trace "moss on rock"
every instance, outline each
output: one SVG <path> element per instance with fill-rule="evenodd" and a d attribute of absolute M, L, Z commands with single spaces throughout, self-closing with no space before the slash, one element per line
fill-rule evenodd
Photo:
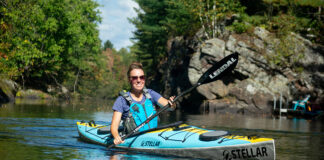
<path fill-rule="evenodd" d="M 33 99 L 52 99 L 54 98 L 50 95 L 39 90 L 28 89 L 26 90 L 19 90 L 16 94 L 16 98 L 20 98 Z"/>

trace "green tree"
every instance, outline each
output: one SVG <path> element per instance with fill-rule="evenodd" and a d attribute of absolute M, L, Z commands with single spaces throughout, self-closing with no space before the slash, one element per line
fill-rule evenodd
<path fill-rule="evenodd" d="M 75 90 L 77 85 L 82 77 L 93 72 L 98 63 L 97 57 L 100 52 L 100 42 L 98 35 L 97 24 L 100 22 L 99 11 L 97 10 L 98 4 L 90 0 L 77 1 L 75 0 L 45 0 L 15 1 L 3 0 L 1 4 L 1 18 L 0 23 L 5 29 L 0 31 L 0 39 L 1 37 L 0 49 L 1 55 L 5 55 L 0 58 L 0 73 L 24 84 L 35 87 L 44 88 L 46 84 L 56 83 L 57 85 L 66 84 L 70 90 Z"/>
<path fill-rule="evenodd" d="M 103 59 L 102 67 L 100 67 L 101 69 L 96 76 L 99 81 L 97 81 L 96 88 L 92 89 L 91 93 L 97 97 L 105 98 L 109 98 L 116 97 L 120 91 L 124 89 L 129 90 L 130 88 L 129 83 L 128 85 L 127 70 L 129 65 L 134 61 L 136 61 L 135 54 L 134 54 L 130 51 L 129 51 L 125 48 L 121 48 L 118 52 L 114 49 L 107 49 L 102 52 L 103 53 L 101 59 Z M 85 91 L 89 87 L 84 87 Z M 94 85 L 89 84 L 93 87 Z M 83 85 L 81 86 L 85 86 L 87 85 Z"/>
<path fill-rule="evenodd" d="M 130 19 L 137 29 L 134 38 L 136 40 L 135 45 L 139 48 L 135 52 L 146 68 L 149 74 L 155 74 L 156 67 L 159 65 L 161 60 L 165 59 L 167 50 L 167 41 L 176 36 L 193 36 L 202 27 L 207 38 L 217 37 L 222 30 L 218 30 L 224 25 L 225 17 L 231 14 L 244 11 L 244 7 L 241 6 L 239 1 L 227 0 L 221 0 L 217 1 L 213 0 L 208 1 L 200 0 L 136 0 L 140 8 L 136 10 L 138 15 L 136 18 Z"/>
<path fill-rule="evenodd" d="M 230 0 L 173 0 L 169 0 L 169 4 L 173 4 L 173 6 L 177 6 L 173 12 L 175 12 L 180 8 L 182 14 L 175 18 L 177 22 L 187 21 L 191 22 L 190 24 L 182 23 L 177 23 L 179 28 L 184 29 L 187 33 L 189 30 L 183 27 L 189 26 L 192 28 L 198 28 L 196 27 L 202 28 L 207 38 L 214 38 L 219 36 L 224 29 L 226 16 L 230 16 L 237 13 L 243 13 L 245 8 L 241 6 L 240 1 Z M 189 15 L 184 17 L 186 18 L 183 19 L 183 15 Z"/>
<path fill-rule="evenodd" d="M 113 49 L 114 48 L 112 43 L 110 42 L 112 41 L 107 40 L 104 44 L 103 50 L 106 50 L 108 48 Z"/>
<path fill-rule="evenodd" d="M 153 66 L 157 66 L 161 58 L 166 56 L 166 48 L 165 46 L 168 39 L 168 33 L 163 23 L 167 14 L 166 7 L 167 9 L 167 4 L 162 0 L 135 0 L 139 5 L 141 9 L 136 9 L 138 16 L 135 18 L 129 20 L 134 24 L 137 29 L 134 33 L 134 39 L 137 40 L 136 45 L 141 49 L 136 52 L 136 54 L 139 58 L 143 64 L 148 73 L 152 75 L 154 70 Z"/>

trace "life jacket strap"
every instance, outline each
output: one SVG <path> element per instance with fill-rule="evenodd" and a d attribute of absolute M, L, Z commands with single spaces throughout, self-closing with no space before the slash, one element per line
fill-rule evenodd
<path fill-rule="evenodd" d="M 148 93 L 148 89 L 145 87 L 144 86 L 143 93 L 146 98 L 147 99 L 148 99 L 152 100 L 152 96 Z"/>
<path fill-rule="evenodd" d="M 119 92 L 120 95 L 126 99 L 126 100 L 129 104 L 130 105 L 133 103 L 132 98 L 128 95 L 126 90 L 123 90 Z M 152 97 L 149 93 L 147 88 L 145 87 L 144 86 L 143 93 L 146 98 L 147 99 L 153 100 L 152 99 Z"/>
<path fill-rule="evenodd" d="M 126 90 L 122 90 L 122 92 L 121 90 L 119 94 L 124 98 L 125 98 L 125 99 L 129 104 L 130 106 L 132 103 L 132 98 L 127 94 Z"/>

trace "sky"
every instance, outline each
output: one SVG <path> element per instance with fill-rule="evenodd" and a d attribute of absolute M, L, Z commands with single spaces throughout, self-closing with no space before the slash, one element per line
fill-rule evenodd
<path fill-rule="evenodd" d="M 99 8 L 100 12 L 101 12 L 100 16 L 102 17 L 102 21 L 99 25 L 99 37 L 103 43 L 109 40 L 113 43 L 114 48 L 118 50 L 123 47 L 125 48 L 132 45 L 132 43 L 130 40 L 133 36 L 132 32 L 136 30 L 135 26 L 129 22 L 127 18 L 130 18 L 138 16 L 133 8 L 139 8 L 137 3 L 133 0 L 94 0 L 96 1 L 101 5 Z"/>

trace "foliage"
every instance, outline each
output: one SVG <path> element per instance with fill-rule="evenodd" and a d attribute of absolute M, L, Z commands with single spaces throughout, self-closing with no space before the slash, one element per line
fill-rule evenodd
<path fill-rule="evenodd" d="M 132 62 L 136 61 L 135 55 L 129 51 L 125 48 L 121 48 L 118 52 L 114 49 L 107 49 L 102 52 L 102 56 L 101 59 L 106 63 L 103 63 L 100 70 L 96 71 L 97 75 L 95 80 L 84 81 L 82 85 L 80 85 L 84 87 L 79 91 L 83 94 L 87 94 L 92 93 L 89 95 L 104 98 L 110 98 L 118 96 L 118 93 L 123 89 L 129 90 L 130 86 L 128 83 L 127 73 L 128 67 Z M 89 86 L 93 86 L 93 88 L 89 88 Z"/>
<path fill-rule="evenodd" d="M 280 35 L 279 36 L 285 35 L 290 32 L 294 32 L 299 33 L 309 38 L 315 42 L 319 43 L 323 43 L 323 30 L 324 24 L 322 18 L 323 17 L 322 8 L 324 5 L 324 1 L 318 0 L 301 0 L 297 1 L 285 0 L 263 0 L 255 3 L 254 9 L 252 6 L 246 2 L 246 4 L 249 9 L 249 15 L 254 16 L 259 15 L 264 17 L 260 25 L 264 25 L 267 29 Z M 261 9 L 255 10 L 256 6 L 263 6 L 262 11 Z M 266 19 L 266 21 L 263 20 Z"/>
<path fill-rule="evenodd" d="M 108 48 L 96 57 L 95 56 L 97 64 L 92 64 L 93 69 L 93 73 L 80 74 L 79 76 L 84 78 L 80 78 L 77 83 L 78 83 L 77 91 L 73 94 L 77 96 L 79 95 L 83 98 L 88 97 L 96 97 L 105 99 L 109 99 L 118 96 L 118 93 L 123 89 L 130 89 L 130 86 L 128 85 L 127 72 L 128 67 L 132 62 L 136 60 L 135 55 L 126 49 L 122 48 L 118 51 L 114 49 L 110 49 Z M 64 83 L 65 86 L 73 86 L 75 82 L 74 79 L 77 77 L 73 77 L 75 78 L 69 80 Z M 72 76 L 78 76 L 76 75 L 69 75 Z"/>
<path fill-rule="evenodd" d="M 227 27 L 231 30 L 235 32 L 240 34 L 246 32 L 253 27 L 253 24 L 260 23 L 256 20 L 258 19 L 249 19 L 249 16 L 246 14 L 241 14 L 231 25 L 230 27 Z"/>
<path fill-rule="evenodd" d="M 234 22 L 232 25 L 233 29 L 236 33 L 243 33 L 247 31 L 248 29 L 248 25 L 244 22 L 236 22 L 238 21 Z"/>
<path fill-rule="evenodd" d="M 135 9 L 138 15 L 136 18 L 130 19 L 130 22 L 134 24 L 137 29 L 134 33 L 134 39 L 136 39 L 136 45 L 141 49 L 134 52 L 138 56 L 145 68 L 145 70 L 151 74 L 153 74 L 155 69 L 153 66 L 157 66 L 161 58 L 166 56 L 166 49 L 165 45 L 168 39 L 168 33 L 165 26 L 162 24 L 165 22 L 167 14 L 167 5 L 165 1 L 157 0 L 136 0 L 140 7 L 140 9 Z"/>
<path fill-rule="evenodd" d="M 0 34 L 1 41 L 0 46 L 0 70 L 1 74 L 18 81 L 24 84 L 38 88 L 45 89 L 45 85 L 53 83 L 59 85 L 65 83 L 70 85 L 66 86 L 71 90 L 75 90 L 78 79 L 91 77 L 94 69 L 98 62 L 97 61 L 100 49 L 100 41 L 98 35 L 97 24 L 100 20 L 99 13 L 96 9 L 98 4 L 90 0 L 77 1 L 73 0 L 46 0 L 14 1 L 4 0 L 1 4 L 1 18 L 0 23 L 2 28 Z"/>
<path fill-rule="evenodd" d="M 202 27 L 207 37 L 217 37 L 223 30 L 226 16 L 239 12 L 243 12 L 245 8 L 240 5 L 239 1 L 227 0 L 212 1 L 194 0 L 136 0 L 140 8 L 136 10 L 138 15 L 136 18 L 130 19 L 137 29 L 135 32 L 134 39 L 137 40 L 135 45 L 140 49 L 135 53 L 143 63 L 150 75 L 151 74 L 156 74 L 156 67 L 159 65 L 160 61 L 166 57 L 167 48 L 166 47 L 167 41 L 173 37 L 182 35 L 183 36 L 192 36 Z"/>
<path fill-rule="evenodd" d="M 128 84 L 126 75 L 127 67 L 135 57 L 127 49 L 123 48 L 117 52 L 113 47 L 113 45 L 109 40 L 104 43 L 104 51 L 101 51 L 100 41 L 98 34 L 97 25 L 100 21 L 99 12 L 97 8 L 98 4 L 91 0 L 75 1 L 77 0 L 50 0 L 12 1 L 6 0 L 1 2 L 0 15 L 1 16 L 0 23 L 1 30 L 0 35 L 1 40 L 0 45 L 0 72 L 3 77 L 13 79 L 19 82 L 26 88 L 38 88 L 47 91 L 48 86 L 56 86 L 55 89 L 66 88 L 75 95 L 91 97 L 98 96 L 104 98 L 108 98 L 115 97 L 121 88 L 127 88 Z"/>
<path fill-rule="evenodd" d="M 108 48 L 113 49 L 114 48 L 112 43 L 108 40 L 104 43 L 103 50 L 106 50 Z"/>
<path fill-rule="evenodd" d="M 193 15 L 190 17 L 195 17 L 194 20 L 196 20 L 196 23 L 199 22 L 199 26 L 204 29 L 206 37 L 209 38 L 213 38 L 217 37 L 224 31 L 225 23 L 226 18 L 236 13 L 243 13 L 243 12 L 245 8 L 241 6 L 239 1 L 227 0 L 206 0 L 208 1 L 202 0 L 180 0 L 177 4 L 186 7 L 190 15 Z"/>
<path fill-rule="evenodd" d="M 168 16 L 166 18 L 163 22 L 163 24 L 167 29 L 169 36 L 192 36 L 199 30 L 201 26 L 199 24 L 199 17 L 196 16 L 192 14 L 192 9 L 190 5 L 189 6 L 190 1 L 166 0 L 167 6 L 167 8 L 166 8 Z"/>
<path fill-rule="evenodd" d="M 324 1 L 312 0 L 302 0 L 298 1 L 284 0 L 262 0 L 252 4 L 243 0 L 241 4 L 246 5 L 249 16 L 243 16 L 243 20 L 250 23 L 255 26 L 262 26 L 276 35 L 279 41 L 273 42 L 273 45 L 275 52 L 266 56 L 272 66 L 282 69 L 289 67 L 297 71 L 301 71 L 303 70 L 301 66 L 295 65 L 304 57 L 302 47 L 302 43 L 292 36 L 292 32 L 298 33 L 315 42 L 323 44 L 323 30 L 324 24 L 321 17 L 322 15 L 321 9 L 324 5 Z"/>

